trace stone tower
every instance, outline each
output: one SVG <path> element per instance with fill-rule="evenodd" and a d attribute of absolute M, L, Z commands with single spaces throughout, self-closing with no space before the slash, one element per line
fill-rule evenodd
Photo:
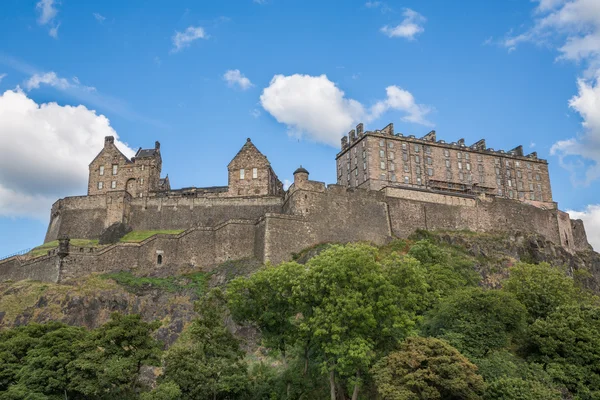
<path fill-rule="evenodd" d="M 283 194 L 283 186 L 271 167 L 267 157 L 262 154 L 248 138 L 246 142 L 228 165 L 228 195 L 233 197 L 238 196 L 261 196 L 270 195 L 279 196 Z"/>

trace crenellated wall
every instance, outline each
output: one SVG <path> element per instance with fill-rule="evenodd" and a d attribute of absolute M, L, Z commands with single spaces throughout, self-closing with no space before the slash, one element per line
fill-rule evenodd
<path fill-rule="evenodd" d="M 366 241 L 381 245 L 395 237 L 407 237 L 417 229 L 436 230 L 468 230 L 480 232 L 515 232 L 540 234 L 569 251 L 590 250 L 582 221 L 570 219 L 568 214 L 554 208 L 545 209 L 524 203 L 496 197 L 456 195 L 440 192 L 405 190 L 397 187 L 374 191 L 325 184 L 297 178 L 284 197 L 220 198 L 133 198 L 125 192 L 111 192 L 110 196 L 73 197 L 60 200 L 52 207 L 52 217 L 46 241 L 65 235 L 75 238 L 96 238 L 110 223 L 121 220 L 138 230 L 171 229 L 186 229 L 178 235 L 157 234 L 139 243 L 122 243 L 92 248 L 69 247 L 68 253 L 59 257 L 57 250 L 36 259 L 19 256 L 0 261 L 0 281 L 30 279 L 55 282 L 97 273 L 124 270 L 130 270 L 140 274 L 169 275 L 199 269 L 208 270 L 225 261 L 251 257 L 276 263 L 291 259 L 293 253 L 320 243 Z"/>

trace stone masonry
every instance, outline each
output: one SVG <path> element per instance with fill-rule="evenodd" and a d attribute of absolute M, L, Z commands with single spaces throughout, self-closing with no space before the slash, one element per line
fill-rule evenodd
<path fill-rule="evenodd" d="M 17 256 L 0 261 L 0 281 L 28 279 L 57 282 L 93 273 L 128 270 L 141 274 L 168 275 L 198 269 L 208 270 L 225 261 L 250 257 L 275 263 L 290 259 L 293 253 L 318 243 L 366 241 L 381 245 L 396 237 L 405 238 L 417 229 L 536 233 L 572 252 L 590 248 L 582 221 L 570 219 L 552 200 L 546 162 L 532 155 L 524 156 L 519 148 L 503 154 L 486 148 L 482 140 L 476 148 L 437 142 L 433 132 L 420 139 L 393 135 L 391 124 L 382 131 L 363 132 L 360 124 L 357 132 L 342 140 L 342 152 L 337 156 L 338 184 L 330 185 L 310 180 L 308 170 L 302 167 L 294 171 L 294 183 L 285 191 L 267 159 L 249 139 L 228 165 L 228 186 L 171 190 L 168 181 L 160 178 L 161 168 L 160 144 L 149 150 L 140 149 L 131 160 L 118 151 L 111 136 L 106 138 L 104 147 L 90 165 L 90 181 L 87 195 L 60 199 L 52 207 L 46 242 L 59 239 L 62 245 L 41 257 Z M 67 238 L 95 239 L 116 222 L 123 223 L 135 230 L 180 229 L 182 233 L 175 235 L 157 234 L 139 243 L 119 243 L 98 247 L 73 247 Z M 520 182 L 529 187 L 529 171 L 534 182 L 533 191 L 519 191 Z M 398 181 L 398 176 L 408 176 L 408 183 Z"/>

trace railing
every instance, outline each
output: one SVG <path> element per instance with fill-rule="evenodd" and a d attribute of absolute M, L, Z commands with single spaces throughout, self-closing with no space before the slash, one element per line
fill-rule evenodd
<path fill-rule="evenodd" d="M 0 256 L 0 261 L 16 256 L 21 255 L 23 255 L 31 251 L 32 249 L 33 248 L 29 248 L 27 249 L 21 250 L 17 252 L 1 257 Z"/>

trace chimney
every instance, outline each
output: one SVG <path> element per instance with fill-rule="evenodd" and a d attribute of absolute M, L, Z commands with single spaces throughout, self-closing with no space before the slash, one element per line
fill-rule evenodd
<path fill-rule="evenodd" d="M 114 136 L 105 136 L 104 147 L 106 147 L 111 144 L 114 144 Z"/>
<path fill-rule="evenodd" d="M 156 150 L 160 150 L 160 143 L 159 141 L 155 141 L 155 148 Z"/>
<path fill-rule="evenodd" d="M 382 133 L 385 135 L 393 136 L 394 134 L 394 127 L 392 122 L 382 129 Z"/>
<path fill-rule="evenodd" d="M 359 137 L 363 135 L 364 133 L 364 127 L 363 123 L 359 123 L 356 127 L 356 131 Z"/>
<path fill-rule="evenodd" d="M 355 130 L 351 130 L 349 134 L 350 142 L 351 143 L 355 142 L 356 140 L 356 134 Z"/>
<path fill-rule="evenodd" d="M 341 139 L 341 149 L 344 150 L 348 145 L 348 136 L 343 136 Z"/>

